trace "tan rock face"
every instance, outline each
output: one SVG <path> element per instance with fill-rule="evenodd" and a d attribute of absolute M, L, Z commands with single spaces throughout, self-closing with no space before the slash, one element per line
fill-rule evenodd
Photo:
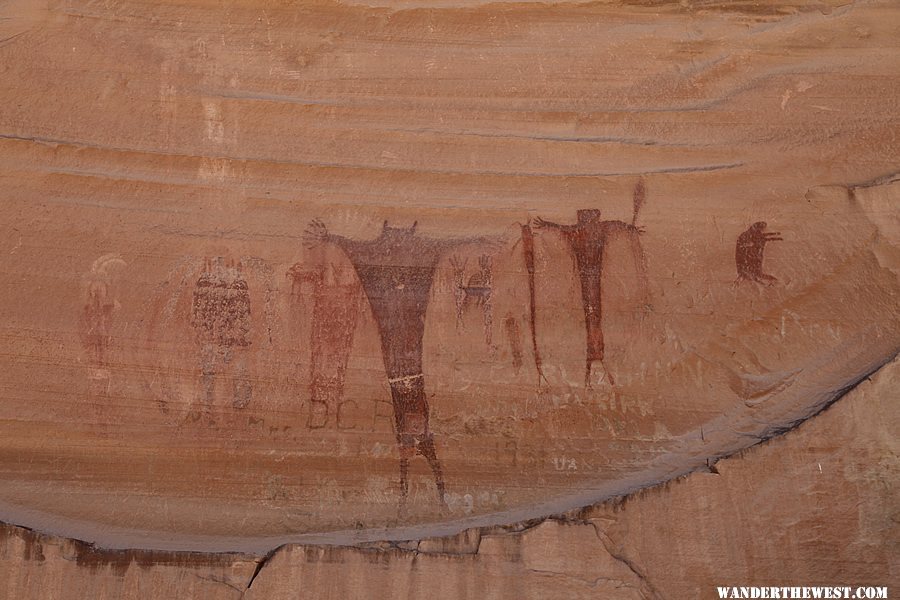
<path fill-rule="evenodd" d="M 771 10 L 721 4 L 464 5 L 428 10 L 329 3 L 172 2 L 4 4 L 0 113 L 2 301 L 0 516 L 9 522 L 116 547 L 264 552 L 286 541 L 348 543 L 417 539 L 546 517 L 713 467 L 717 460 L 795 427 L 892 359 L 900 347 L 896 135 L 899 12 L 894 4 L 773 3 Z M 654 586 L 625 578 L 617 537 L 603 532 L 592 537 L 611 557 L 573 567 L 579 573 L 601 570 L 647 595 Z M 547 524 L 537 533 L 560 549 L 585 532 Z"/>
<path fill-rule="evenodd" d="M 0 544 L 0 579 L 9 598 L 45 598 L 64 588 L 71 597 L 162 598 L 166 597 L 271 599 L 305 597 L 341 598 L 425 596 L 437 598 L 485 597 L 500 598 L 648 598 L 699 599 L 716 597 L 716 585 L 815 585 L 896 586 L 898 469 L 896 392 L 900 369 L 896 360 L 820 415 L 786 435 L 716 464 L 718 474 L 698 472 L 665 486 L 547 520 L 465 531 L 456 536 L 363 547 L 285 546 L 267 557 L 139 551 L 105 551 L 7 526 Z"/>

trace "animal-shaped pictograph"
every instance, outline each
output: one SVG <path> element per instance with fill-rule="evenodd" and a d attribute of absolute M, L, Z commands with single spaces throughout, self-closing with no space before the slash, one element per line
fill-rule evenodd
<path fill-rule="evenodd" d="M 773 276 L 766 274 L 763 270 L 764 253 L 766 244 L 775 241 L 783 241 L 780 232 L 766 232 L 767 222 L 759 221 L 754 223 L 736 239 L 735 258 L 737 273 L 737 282 L 748 281 L 770 285 L 774 284 L 778 280 Z"/>
<path fill-rule="evenodd" d="M 430 292 L 439 261 L 450 252 L 469 244 L 490 244 L 491 240 L 479 237 L 455 239 L 435 239 L 416 235 L 417 222 L 408 228 L 390 227 L 385 220 L 379 236 L 372 240 L 360 241 L 329 233 L 323 222 L 317 219 L 311 222 L 303 234 L 308 249 L 324 244 L 333 244 L 344 252 L 354 267 L 370 306 L 380 337 L 383 361 L 392 399 L 396 436 L 400 453 L 400 495 L 401 511 L 405 506 L 408 494 L 408 473 L 410 460 L 419 454 L 425 457 L 432 471 L 440 503 L 446 506 L 443 473 L 429 425 L 429 410 L 422 363 L 425 320 L 430 298 Z"/>

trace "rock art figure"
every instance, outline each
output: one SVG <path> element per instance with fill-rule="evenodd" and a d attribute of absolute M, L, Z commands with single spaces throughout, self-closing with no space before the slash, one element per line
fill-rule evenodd
<path fill-rule="evenodd" d="M 313 293 L 312 326 L 310 334 L 310 411 L 307 425 L 311 430 L 329 426 L 333 415 L 335 427 L 343 430 L 341 410 L 344 404 L 344 388 L 347 365 L 360 310 L 361 291 L 358 278 L 347 268 L 321 262 L 311 269 L 300 263 L 291 268 L 287 275 L 292 278 L 295 289 L 299 290 L 306 285 L 312 286 Z"/>
<path fill-rule="evenodd" d="M 80 334 L 83 346 L 87 354 L 91 371 L 88 377 L 93 381 L 103 384 L 98 391 L 105 393 L 109 380 L 108 348 L 110 341 L 114 314 L 120 307 L 117 291 L 114 284 L 114 274 L 116 270 L 127 266 L 126 262 L 117 254 L 107 254 L 95 260 L 86 276 L 87 283 L 86 294 L 80 321 Z"/>
<path fill-rule="evenodd" d="M 132 360 L 148 361 L 155 366 L 140 376 L 142 385 L 172 426 L 214 425 L 222 419 L 237 418 L 237 412 L 253 403 L 265 403 L 276 395 L 275 380 L 262 375 L 258 367 L 265 365 L 270 369 L 277 364 L 276 341 L 287 338 L 282 331 L 283 323 L 278 314 L 279 287 L 275 283 L 275 270 L 265 259 L 250 255 L 236 256 L 228 247 L 212 246 L 205 249 L 203 255 L 184 255 L 171 265 L 165 276 L 147 296 L 139 314 L 147 344 L 135 349 Z"/>
<path fill-rule="evenodd" d="M 533 356 L 538 377 L 538 387 L 543 383 L 548 383 L 543 371 L 543 365 L 537 341 L 536 319 L 535 254 L 534 234 L 530 219 L 526 224 L 520 225 L 521 231 L 521 241 L 528 280 L 529 294 L 529 323 L 531 332 Z"/>
<path fill-rule="evenodd" d="M 473 274 L 466 281 L 465 276 L 467 260 L 461 260 L 455 256 L 450 259 L 454 275 L 457 325 L 458 330 L 464 328 L 464 317 L 469 307 L 473 303 L 482 310 L 485 342 L 489 349 L 492 341 L 492 328 L 493 324 L 492 315 L 492 258 L 487 255 L 482 255 L 479 259 L 480 271 Z"/>
<path fill-rule="evenodd" d="M 735 259 L 738 277 L 736 282 L 751 281 L 768 285 L 772 285 L 777 279 L 763 271 L 763 258 L 766 244 L 773 241 L 781 241 L 780 232 L 766 232 L 767 222 L 760 221 L 754 223 L 737 238 L 735 253 Z"/>
<path fill-rule="evenodd" d="M 616 220 L 602 220 L 600 210 L 594 209 L 577 210 L 577 222 L 572 225 L 563 225 L 537 218 L 533 227 L 557 231 L 567 242 L 575 258 L 575 264 L 580 280 L 586 330 L 587 352 L 585 371 L 585 386 L 591 387 L 593 363 L 600 362 L 609 378 L 611 386 L 615 384 L 612 374 L 603 363 L 604 353 L 604 344 L 602 324 L 601 290 L 605 244 L 614 236 L 621 233 L 629 236 L 635 265 L 642 270 L 645 262 L 639 236 L 645 230 L 635 224 L 645 194 L 643 183 L 639 181 L 634 190 L 634 215 L 631 224 Z"/>
<path fill-rule="evenodd" d="M 201 416 L 211 418 L 211 409 L 214 401 L 217 376 L 231 372 L 232 404 L 235 408 L 244 408 L 252 399 L 252 386 L 247 377 L 246 354 L 250 346 L 251 318 L 251 306 L 249 288 L 240 263 L 236 265 L 219 257 L 207 260 L 194 288 L 190 318 L 199 350 L 202 382 L 204 396 L 201 405 Z"/>
<path fill-rule="evenodd" d="M 516 374 L 518 375 L 523 365 L 523 346 L 521 330 L 518 321 L 513 315 L 508 313 L 504 321 L 504 327 L 509 345 L 512 358 L 512 363 Z"/>
<path fill-rule="evenodd" d="M 403 510 L 408 494 L 408 472 L 410 459 L 420 454 L 426 458 L 433 474 L 440 502 L 446 507 L 443 473 L 429 426 L 429 412 L 422 362 L 425 319 L 436 269 L 442 257 L 463 245 L 490 242 L 486 238 L 436 239 L 417 236 L 415 223 L 409 228 L 389 227 L 386 220 L 379 236 L 372 240 L 360 241 L 330 234 L 321 220 L 312 220 L 305 232 L 306 246 L 315 247 L 323 243 L 333 244 L 343 250 L 354 267 L 370 305 L 379 332 L 385 369 L 391 391 L 397 439 L 400 452 L 400 503 Z"/>

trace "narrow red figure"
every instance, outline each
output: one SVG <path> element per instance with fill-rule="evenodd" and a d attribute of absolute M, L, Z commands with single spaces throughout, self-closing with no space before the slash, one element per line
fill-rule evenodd
<path fill-rule="evenodd" d="M 631 246 L 636 267 L 643 270 L 644 260 L 643 251 L 637 236 L 644 232 L 643 228 L 635 225 L 636 217 L 644 198 L 644 186 L 640 181 L 634 191 L 634 218 L 631 224 L 616 220 L 602 220 L 600 210 L 594 209 L 577 210 L 577 223 L 570 225 L 563 225 L 537 218 L 534 222 L 534 228 L 556 230 L 566 240 L 575 258 L 575 265 L 579 276 L 585 320 L 587 351 L 585 370 L 585 386 L 591 387 L 592 366 L 597 362 L 602 365 L 611 385 L 615 385 L 612 374 L 603 362 L 604 356 L 604 343 L 602 323 L 601 289 L 605 246 L 612 236 L 621 233 L 631 236 Z"/>
<path fill-rule="evenodd" d="M 342 410 L 345 404 L 344 391 L 347 365 L 358 320 L 361 296 L 359 281 L 350 268 L 326 264 L 324 259 L 311 268 L 299 263 L 289 270 L 288 275 L 292 280 L 297 297 L 303 297 L 299 291 L 306 285 L 311 286 L 313 291 L 312 324 L 310 335 L 310 409 L 307 425 L 311 430 L 326 427 L 333 421 L 334 427 L 341 429 L 347 428 L 342 420 Z"/>

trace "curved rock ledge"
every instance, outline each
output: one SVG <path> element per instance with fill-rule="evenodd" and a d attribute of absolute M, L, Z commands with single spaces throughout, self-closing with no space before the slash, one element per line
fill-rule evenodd
<path fill-rule="evenodd" d="M 800 579 L 814 585 L 836 580 L 848 585 L 889 584 L 897 543 L 897 454 L 895 393 L 900 380 L 900 364 L 894 361 L 860 384 L 830 408 L 791 431 L 716 464 L 716 472 L 699 472 L 616 500 L 533 521 L 467 530 L 450 537 L 375 542 L 356 546 L 284 545 L 264 555 L 133 550 L 108 550 L 7 525 L 0 546 L 0 572 L 14 597 L 43 597 L 65 581 L 69 594 L 138 598 L 193 597 L 216 598 L 291 598 L 300 590 L 316 590 L 317 596 L 405 595 L 413 590 L 438 598 L 498 594 L 508 597 L 548 597 L 681 598 L 710 595 L 716 585 L 788 585 Z"/>
<path fill-rule="evenodd" d="M 354 596 L 370 584 L 384 595 L 705 598 L 716 583 L 886 583 L 896 551 L 896 362 L 900 344 L 900 179 L 896 152 L 900 5 L 890 0 L 503 2 L 382 2 L 218 0 L 0 1 L 0 520 L 11 523 L 0 548 L 0 595 L 40 595 L 280 597 L 312 585 L 321 595 Z"/>

